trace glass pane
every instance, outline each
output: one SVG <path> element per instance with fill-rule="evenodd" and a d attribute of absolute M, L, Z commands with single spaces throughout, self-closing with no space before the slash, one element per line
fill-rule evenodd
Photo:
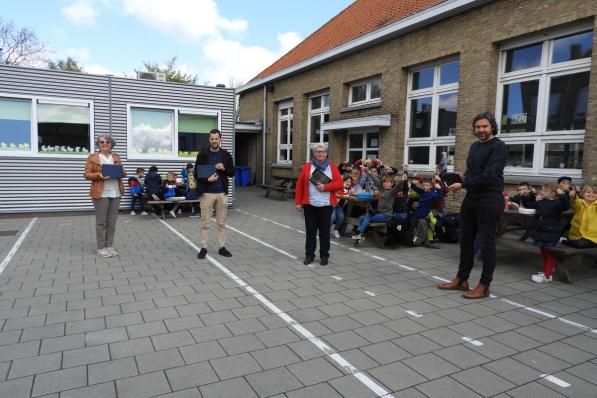
<path fill-rule="evenodd" d="M 457 109 L 457 105 L 458 93 L 450 93 L 450 94 L 439 95 L 438 125 L 438 130 L 437 132 L 438 136 L 454 136 L 456 133 Z"/>
<path fill-rule="evenodd" d="M 293 107 L 289 107 L 291 108 L 288 108 L 288 114 L 291 115 L 293 114 Z"/>
<path fill-rule="evenodd" d="M 376 79 L 371 81 L 371 99 L 374 99 L 381 98 L 381 81 L 380 79 Z"/>
<path fill-rule="evenodd" d="M 413 73 L 412 82 L 412 90 L 415 90 L 432 87 L 434 84 L 434 66 L 429 68 L 420 70 Z"/>
<path fill-rule="evenodd" d="M 323 105 L 321 105 L 325 108 L 329 107 L 330 103 L 330 96 L 331 95 L 327 94 L 322 97 L 323 101 Z"/>
<path fill-rule="evenodd" d="M 217 116 L 212 116 L 185 114 L 178 114 L 178 156 L 183 157 L 196 157 L 199 150 L 209 146 L 208 134 L 210 130 L 218 127 L 218 120 Z"/>
<path fill-rule="evenodd" d="M 321 98 L 322 100 L 321 96 L 319 96 L 311 98 L 311 109 L 313 110 L 321 108 L 322 103 Z"/>
<path fill-rule="evenodd" d="M 292 161 L 292 155 L 293 151 L 294 150 L 290 149 L 288 151 L 287 159 L 288 161 Z"/>
<path fill-rule="evenodd" d="M 288 115 L 289 109 L 287 108 L 283 109 L 281 109 L 280 112 L 280 116 L 283 116 Z"/>
<path fill-rule="evenodd" d="M 329 134 L 326 132 L 324 132 L 323 135 L 323 142 L 328 143 L 329 141 Z"/>
<path fill-rule="evenodd" d="M 319 115 L 314 115 L 316 116 L 311 116 L 311 121 L 310 130 L 311 128 L 310 141 L 312 143 L 318 143 L 320 142 L 321 120 L 321 116 Z"/>
<path fill-rule="evenodd" d="M 534 144 L 512 144 L 507 146 L 508 152 L 508 157 L 507 161 L 506 166 L 511 167 L 518 167 L 533 168 L 533 158 Z"/>
<path fill-rule="evenodd" d="M 290 124 L 289 135 L 288 144 L 292 144 L 293 136 L 293 120 L 290 120 Z"/>
<path fill-rule="evenodd" d="M 31 151 L 31 100 L 5 99 L 0 99 L 0 151 Z"/>
<path fill-rule="evenodd" d="M 363 135 L 359 134 L 352 134 L 350 135 L 349 136 L 349 148 L 354 149 L 363 147 Z"/>
<path fill-rule="evenodd" d="M 288 121 L 282 121 L 280 122 L 279 141 L 280 145 L 283 145 L 288 143 Z"/>
<path fill-rule="evenodd" d="M 38 116 L 38 149 L 40 153 L 67 154 L 84 154 L 89 152 L 90 130 L 90 108 L 87 106 L 80 106 L 49 104 L 38 104 L 37 110 Z"/>
<path fill-rule="evenodd" d="M 425 165 L 429 163 L 429 156 L 430 148 L 427 146 L 423 146 L 419 147 L 408 147 L 408 163 L 411 164 L 425 164 Z"/>
<path fill-rule="evenodd" d="M 323 115 L 324 119 L 324 123 L 330 122 L 329 121 L 329 114 L 327 113 Z"/>
<path fill-rule="evenodd" d="M 430 137 L 432 102 L 432 97 L 426 97 L 424 98 L 415 99 L 411 101 L 410 138 L 426 137 Z"/>
<path fill-rule="evenodd" d="M 502 115 L 501 131 L 504 133 L 527 132 L 531 132 L 535 131 L 535 127 L 539 84 L 538 80 L 528 81 L 504 85 L 503 92 Z"/>
<path fill-rule="evenodd" d="M 280 151 L 279 160 L 282 161 L 286 161 L 287 159 L 287 150 L 285 149 L 281 149 Z"/>
<path fill-rule="evenodd" d="M 367 150 L 366 153 L 366 159 L 378 159 L 378 151 L 376 150 L 370 151 L 372 150 Z"/>
<path fill-rule="evenodd" d="M 449 63 L 440 65 L 440 85 L 452 84 L 453 83 L 458 83 L 459 79 L 459 61 Z"/>
<path fill-rule="evenodd" d="M 442 152 L 446 152 L 447 154 L 448 165 L 451 166 L 455 165 L 454 164 L 455 154 L 455 147 L 451 145 L 447 146 L 437 146 L 436 149 L 436 164 L 439 164 L 440 161 L 442 156 Z"/>
<path fill-rule="evenodd" d="M 348 160 L 350 164 L 354 164 L 355 161 L 361 159 L 362 157 L 362 151 L 349 151 L 349 158 Z"/>
<path fill-rule="evenodd" d="M 366 99 L 366 84 L 361 84 L 359 85 L 353 86 L 351 87 L 352 93 L 352 103 L 356 102 L 365 101 Z"/>
<path fill-rule="evenodd" d="M 583 148 L 583 143 L 550 143 L 545 146 L 544 168 L 567 168 L 580 169 L 582 168 Z"/>
<path fill-rule="evenodd" d="M 368 133 L 367 136 L 366 141 L 367 139 L 366 146 L 368 148 L 378 148 L 379 146 L 379 134 L 377 133 Z"/>
<path fill-rule="evenodd" d="M 560 38 L 553 41 L 553 46 L 552 63 L 556 63 L 591 57 L 592 49 L 593 32 L 591 31 Z"/>
<path fill-rule="evenodd" d="M 551 79 L 548 114 L 547 127 L 547 131 L 570 130 L 584 130 L 586 123 L 589 77 L 589 72 L 580 73 L 564 76 L 555 77 Z"/>
<path fill-rule="evenodd" d="M 173 111 L 158 111 L 150 110 L 132 109 L 131 112 L 132 119 L 131 123 L 132 129 L 132 147 L 134 152 L 138 154 L 163 155 L 171 155 L 172 151 Z"/>
<path fill-rule="evenodd" d="M 520 70 L 539 66 L 541 62 L 541 57 L 543 44 L 541 43 L 531 45 L 509 50 L 506 53 L 506 67 L 505 72 L 511 72 Z"/>

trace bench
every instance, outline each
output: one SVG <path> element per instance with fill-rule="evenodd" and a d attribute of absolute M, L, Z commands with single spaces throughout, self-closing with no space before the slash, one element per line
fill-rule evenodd
<path fill-rule="evenodd" d="M 184 200 L 177 201 L 161 200 L 147 200 L 146 204 L 159 207 L 161 212 L 160 218 L 165 219 L 165 205 L 187 204 L 192 203 L 200 203 L 200 199 L 186 199 Z"/>
<path fill-rule="evenodd" d="M 266 190 L 265 197 L 269 197 L 270 192 L 274 191 L 280 194 L 279 200 L 284 200 L 288 194 L 288 196 L 293 197 L 295 193 L 295 189 L 296 183 L 297 178 L 293 177 L 284 177 L 272 176 L 272 178 L 278 181 L 277 184 L 261 184 L 260 187 Z"/>
<path fill-rule="evenodd" d="M 387 223 L 381 222 L 373 222 L 369 223 L 365 232 L 365 236 L 372 236 L 373 240 L 377 246 L 377 247 L 382 248 L 386 247 L 387 237 Z M 355 246 L 359 245 L 359 240 L 355 240 L 354 245 Z"/>
<path fill-rule="evenodd" d="M 584 256 L 597 254 L 597 248 L 581 249 L 573 248 L 559 243 L 557 246 L 547 249 L 556 259 L 556 266 L 553 278 L 562 282 L 572 284 L 573 282 L 571 272 L 579 267 Z M 534 246 L 529 242 L 519 240 L 519 236 L 515 235 L 505 235 L 496 238 L 497 245 L 512 249 L 530 252 L 534 254 L 538 254 L 538 248 Z"/>

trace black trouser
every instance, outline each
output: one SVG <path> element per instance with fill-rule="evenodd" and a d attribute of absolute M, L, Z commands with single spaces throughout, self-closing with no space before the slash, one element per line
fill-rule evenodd
<path fill-rule="evenodd" d="M 474 254 L 473 243 L 477 232 L 480 238 L 480 247 L 483 260 L 483 267 L 480 282 L 486 286 L 490 285 L 496 264 L 496 231 L 500 216 L 504 208 L 504 200 L 501 193 L 497 192 L 495 193 L 489 193 L 480 197 L 470 197 L 468 194 L 462 202 L 460 213 L 460 263 L 457 276 L 463 281 L 468 279 L 474 263 Z"/>
<path fill-rule="evenodd" d="M 581 249 L 592 248 L 597 247 L 597 244 L 590 240 L 585 238 L 578 238 L 580 239 L 572 240 L 566 240 L 562 242 L 565 244 L 571 247 Z"/>
<path fill-rule="evenodd" d="M 308 257 L 315 255 L 317 230 L 319 230 L 320 250 L 320 259 L 329 259 L 330 241 L 331 214 L 333 207 L 331 206 L 316 207 L 311 205 L 303 205 L 306 234 L 305 255 Z"/>

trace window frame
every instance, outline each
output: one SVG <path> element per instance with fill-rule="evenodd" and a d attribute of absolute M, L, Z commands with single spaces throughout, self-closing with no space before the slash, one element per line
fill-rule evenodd
<path fill-rule="evenodd" d="M 312 124 L 311 120 L 313 116 L 319 116 L 320 120 L 320 126 L 322 126 L 325 120 L 325 116 L 330 114 L 330 104 L 331 98 L 329 92 L 325 91 L 323 92 L 312 93 L 308 98 L 307 127 L 307 161 L 309 161 L 311 156 L 311 149 L 318 145 L 323 145 L 328 148 L 329 140 L 329 132 L 324 132 L 324 130 L 320 128 L 319 138 L 319 142 L 311 142 L 311 132 Z M 316 109 L 312 109 L 312 98 L 321 97 L 321 107 Z M 328 102 L 327 106 L 324 106 L 323 96 L 328 96 Z M 328 135 L 328 142 L 324 141 L 323 139 L 326 134 Z"/>
<path fill-rule="evenodd" d="M 382 99 L 383 91 L 381 75 L 377 75 L 375 76 L 366 78 L 354 81 L 348 84 L 348 107 L 353 107 L 363 105 L 380 103 Z M 365 100 L 357 101 L 353 101 L 353 87 L 363 85 L 364 83 L 366 87 L 366 91 Z M 381 93 L 379 98 L 371 98 L 371 88 L 374 81 L 380 82 L 379 83 Z"/>
<path fill-rule="evenodd" d="M 214 116 L 218 118 L 217 128 L 221 131 L 221 126 L 222 120 L 221 115 L 221 111 L 207 108 L 195 108 L 172 106 L 163 106 L 139 103 L 127 103 L 126 107 L 127 111 L 127 143 L 126 147 L 127 151 L 127 159 L 134 160 L 159 159 L 162 160 L 194 160 L 194 157 L 184 157 L 178 156 L 178 117 L 180 113 L 185 114 L 203 116 Z M 132 122 L 132 109 L 142 109 L 153 110 L 172 111 L 173 123 L 173 131 L 171 132 L 172 144 L 172 155 L 146 154 L 138 154 L 133 151 Z"/>
<path fill-rule="evenodd" d="M 500 131 L 499 138 L 507 144 L 533 144 L 533 167 L 521 167 L 505 166 L 504 175 L 539 176 L 553 177 L 565 174 L 578 178 L 582 176 L 582 169 L 558 168 L 545 168 L 545 149 L 548 144 L 565 143 L 573 144 L 578 143 L 584 143 L 586 130 L 561 130 L 547 131 L 550 93 L 553 78 L 587 72 L 591 72 L 591 57 L 552 64 L 554 41 L 560 38 L 585 32 L 591 31 L 595 34 L 592 24 L 583 24 L 563 29 L 554 30 L 545 34 L 533 36 L 509 42 L 501 46 L 499 50 L 499 61 L 496 94 L 496 117 Z M 537 80 L 538 84 L 536 119 L 534 131 L 530 132 L 506 133 L 501 133 L 503 109 L 504 86 L 509 84 Z M 510 72 L 506 72 L 507 51 L 534 44 L 542 44 L 541 60 L 539 66 Z M 586 156 L 583 146 L 583 157 Z"/>
<path fill-rule="evenodd" d="M 350 153 L 353 152 L 361 151 L 361 155 L 360 159 L 364 159 L 368 150 L 377 150 L 378 154 L 377 160 L 379 158 L 380 144 L 380 133 L 379 129 L 371 128 L 365 128 L 361 129 L 348 130 L 346 137 L 346 160 L 350 159 Z M 362 136 L 362 147 L 359 149 L 350 149 L 350 136 L 354 135 L 358 135 Z M 370 134 L 378 134 L 378 147 L 367 147 L 367 136 Z"/>
<path fill-rule="evenodd" d="M 292 158 L 289 154 L 289 151 L 293 151 L 293 145 L 291 137 L 294 132 L 294 104 L 292 100 L 288 101 L 283 101 L 278 104 L 278 115 L 277 128 L 276 163 L 282 165 L 292 165 Z M 287 136 L 287 144 L 281 144 L 280 136 L 281 132 L 281 125 L 284 120 L 288 123 Z M 287 155 L 287 160 L 282 160 L 280 156 L 280 152 L 285 149 Z M 289 109 L 287 116 L 280 113 L 285 109 Z M 289 156 L 291 160 L 288 160 Z M 292 112 L 289 110 L 292 109 Z"/>
<path fill-rule="evenodd" d="M 410 167 L 425 171 L 435 171 L 437 155 L 437 149 L 442 146 L 455 147 L 455 138 L 458 131 L 455 130 L 453 135 L 443 136 L 438 136 L 439 108 L 439 100 L 441 95 L 455 94 L 459 97 L 459 81 L 442 85 L 440 83 L 440 71 L 442 65 L 448 64 L 456 62 L 460 63 L 460 58 L 450 58 L 423 64 L 409 70 L 407 82 L 406 110 L 405 117 L 404 162 Z M 431 124 L 429 137 L 410 137 L 411 129 L 411 120 L 412 100 L 432 97 Z M 433 81 L 433 85 L 430 87 L 414 90 L 412 88 L 414 73 L 431 67 L 434 67 Z M 429 147 L 429 160 L 427 164 L 409 164 L 409 147 Z M 454 171 L 454 166 L 449 164 L 448 171 Z"/>
<path fill-rule="evenodd" d="M 58 97 L 29 95 L 25 95 L 2 92 L 0 92 L 0 99 L 6 99 L 31 100 L 31 127 L 30 131 L 31 145 L 31 151 L 25 151 L 20 150 L 10 151 L 4 151 L 0 150 L 0 157 L 39 157 L 50 158 L 83 159 L 87 158 L 89 154 L 95 152 L 94 143 L 95 139 L 94 128 L 94 101 L 85 99 Z M 58 105 L 85 106 L 89 107 L 89 152 L 80 154 L 61 154 L 43 153 L 38 150 L 38 122 L 37 107 L 40 100 L 43 104 Z"/>

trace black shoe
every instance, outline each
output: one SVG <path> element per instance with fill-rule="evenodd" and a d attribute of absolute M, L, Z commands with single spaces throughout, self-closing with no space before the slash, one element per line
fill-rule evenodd
<path fill-rule="evenodd" d="M 222 256 L 227 257 L 232 257 L 232 255 L 225 247 L 221 247 L 223 248 L 220 248 L 218 253 Z"/>
<path fill-rule="evenodd" d="M 198 254 L 197 257 L 199 259 L 205 259 L 207 252 L 206 248 L 202 248 Z"/>
<path fill-rule="evenodd" d="M 320 265 L 323 266 L 327 265 L 328 263 L 328 258 L 321 258 L 320 261 Z"/>
<path fill-rule="evenodd" d="M 306 256 L 304 261 L 303 263 L 304 265 L 308 265 L 312 263 L 314 260 L 314 256 Z"/>

